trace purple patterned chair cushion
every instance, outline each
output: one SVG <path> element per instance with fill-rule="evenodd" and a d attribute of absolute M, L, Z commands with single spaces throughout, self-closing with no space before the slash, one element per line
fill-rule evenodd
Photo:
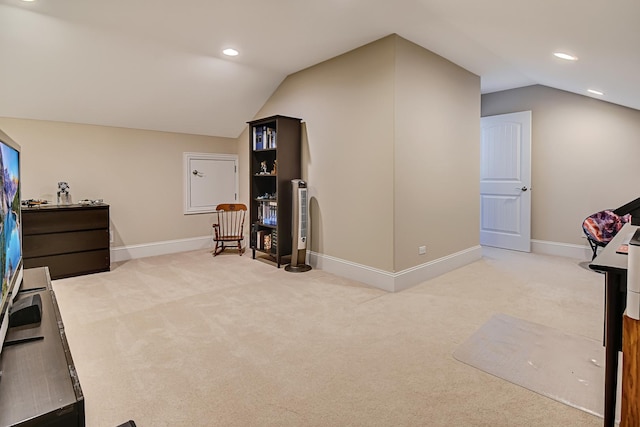
<path fill-rule="evenodd" d="M 629 214 L 622 216 L 617 215 L 611 210 L 603 210 L 605 211 L 598 212 L 586 218 L 583 223 L 583 229 L 588 238 L 596 243 L 604 246 L 612 239 L 623 226 L 626 223 L 631 221 L 631 215 Z"/>

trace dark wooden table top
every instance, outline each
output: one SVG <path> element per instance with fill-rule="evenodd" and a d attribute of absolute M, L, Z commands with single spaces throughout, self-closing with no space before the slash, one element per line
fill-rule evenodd
<path fill-rule="evenodd" d="M 640 226 L 635 226 L 628 223 L 623 226 L 623 227 L 607 245 L 606 247 L 602 249 L 595 259 L 590 263 L 589 267 L 594 270 L 626 272 L 628 255 L 624 254 L 620 254 L 616 252 L 620 245 L 629 240 Z"/>
<path fill-rule="evenodd" d="M 5 341 L 42 337 L 44 339 L 4 347 L 1 354 L 2 374 L 0 381 L 0 426 L 11 426 L 26 420 L 57 411 L 83 399 L 80 388 L 64 334 L 61 334 L 62 323 L 53 292 L 51 288 L 47 268 L 24 269 L 24 286 L 21 291 L 27 290 L 26 294 L 39 293 L 42 301 L 42 318 L 41 323 L 10 328 Z"/>

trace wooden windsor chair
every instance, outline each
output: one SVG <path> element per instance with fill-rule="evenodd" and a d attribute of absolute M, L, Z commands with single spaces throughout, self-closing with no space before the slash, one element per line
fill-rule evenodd
<path fill-rule="evenodd" d="M 213 240 L 215 244 L 213 255 L 216 256 L 224 251 L 225 247 L 237 247 L 240 257 L 243 252 L 242 243 L 244 239 L 244 232 L 243 230 L 247 206 L 239 203 L 234 204 L 221 204 L 217 205 L 215 214 L 217 222 L 212 225 L 214 230 Z"/>

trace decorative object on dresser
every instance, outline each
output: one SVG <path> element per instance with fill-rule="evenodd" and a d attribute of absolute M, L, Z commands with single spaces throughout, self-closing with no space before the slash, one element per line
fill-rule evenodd
<path fill-rule="evenodd" d="M 48 266 L 52 279 L 56 279 L 91 273 L 106 271 L 110 270 L 110 253 L 109 208 L 108 204 L 98 204 L 84 205 L 76 204 L 72 205 L 42 205 L 38 207 L 22 207 L 23 245 L 23 252 L 25 268 Z"/>
<path fill-rule="evenodd" d="M 292 251 L 292 209 L 291 180 L 301 177 L 301 119 L 276 115 L 249 122 L 250 154 L 250 205 L 251 237 L 250 241 L 253 259 L 258 254 L 259 258 L 273 262 L 280 268 L 284 257 L 290 258 Z"/>
<path fill-rule="evenodd" d="M 59 205 L 69 205 L 73 202 L 71 200 L 71 196 L 69 192 L 70 185 L 66 182 L 60 181 L 62 182 L 58 182 L 57 203 Z"/>

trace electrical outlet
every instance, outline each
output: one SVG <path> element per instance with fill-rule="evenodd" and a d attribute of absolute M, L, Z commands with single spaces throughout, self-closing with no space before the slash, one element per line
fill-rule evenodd
<path fill-rule="evenodd" d="M 110 229 L 109 232 L 109 239 L 110 243 L 113 243 L 114 241 L 113 230 Z"/>
<path fill-rule="evenodd" d="M 418 249 L 418 253 L 419 255 L 423 255 L 426 254 L 426 246 L 420 246 Z"/>

